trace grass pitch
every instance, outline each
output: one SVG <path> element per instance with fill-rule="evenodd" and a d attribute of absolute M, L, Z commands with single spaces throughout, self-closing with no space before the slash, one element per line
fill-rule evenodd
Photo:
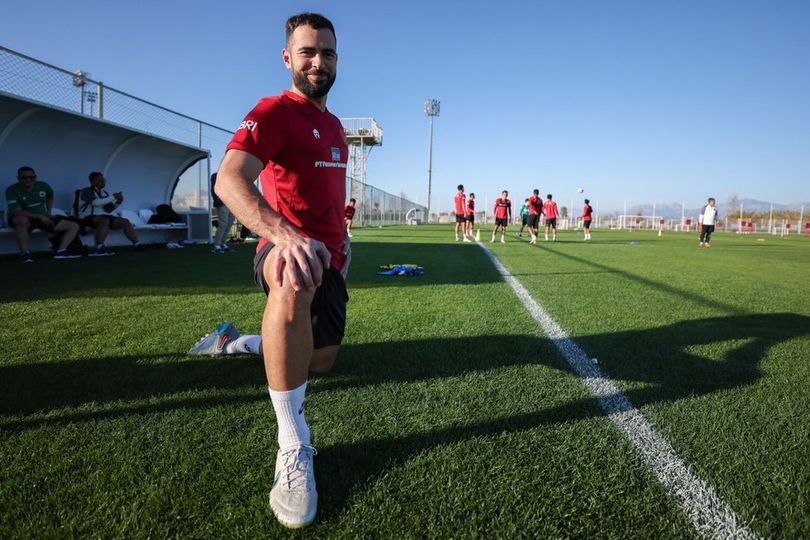
<path fill-rule="evenodd" d="M 243 333 L 258 333 L 264 297 L 252 283 L 252 245 L 219 257 L 205 247 L 120 254 L 102 259 L 0 263 L 3 356 L 0 360 L 0 536 L 5 537 L 319 537 L 695 537 L 690 523 L 610 423 L 477 246 L 453 243 L 449 226 L 357 230 L 351 273 L 347 335 L 333 374 L 312 380 L 306 410 L 313 432 L 320 503 L 316 524 L 302 533 L 289 533 L 276 523 L 266 503 L 275 458 L 275 424 L 258 357 L 198 358 L 183 354 L 199 337 L 224 320 L 232 320 Z M 712 249 L 697 249 L 695 235 L 593 231 L 595 241 L 586 243 L 573 233 L 561 233 L 559 242 L 533 246 L 516 237 L 492 250 L 583 348 L 593 355 L 680 454 L 761 536 L 810 536 L 810 408 L 807 397 L 810 369 L 809 241 L 803 238 L 743 238 L 717 234 Z M 413 262 L 426 267 L 425 277 L 377 277 L 379 264 Z"/>

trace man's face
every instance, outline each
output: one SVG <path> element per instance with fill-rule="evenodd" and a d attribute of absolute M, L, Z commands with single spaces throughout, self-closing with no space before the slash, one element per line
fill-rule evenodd
<path fill-rule="evenodd" d="M 336 70 L 337 58 L 335 37 L 329 29 L 323 28 L 318 30 L 306 25 L 301 25 L 294 30 L 287 47 L 283 51 L 283 57 L 285 65 L 291 72 L 294 87 L 308 98 L 320 98 L 326 96 L 336 79 Z"/>
<path fill-rule="evenodd" d="M 505 191 L 503 192 L 502 193 L 502 198 L 504 199 L 508 198 L 508 193 L 509 192 Z"/>
<path fill-rule="evenodd" d="M 713 199 L 708 201 L 708 204 L 713 207 L 715 206 L 715 199 L 714 201 Z"/>
<path fill-rule="evenodd" d="M 95 175 L 91 181 L 91 183 L 92 187 L 96 189 L 102 189 L 106 186 L 106 181 L 103 175 Z"/>
<path fill-rule="evenodd" d="M 17 177 L 19 183 L 26 191 L 30 191 L 32 189 L 37 177 L 35 172 L 31 171 L 24 171 L 19 173 Z"/>

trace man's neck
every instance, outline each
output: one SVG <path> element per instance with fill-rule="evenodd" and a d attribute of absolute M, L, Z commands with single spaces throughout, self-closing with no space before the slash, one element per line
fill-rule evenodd
<path fill-rule="evenodd" d="M 306 95 L 296 87 L 292 84 L 290 91 L 304 98 L 318 108 L 322 112 L 326 110 L 326 106 L 327 96 L 319 97 L 310 97 Z"/>

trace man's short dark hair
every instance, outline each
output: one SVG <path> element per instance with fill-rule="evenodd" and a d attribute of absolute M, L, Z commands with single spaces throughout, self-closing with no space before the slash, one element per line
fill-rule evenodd
<path fill-rule="evenodd" d="M 103 176 L 103 173 L 102 173 L 98 171 L 92 171 L 88 176 L 89 181 L 91 182 L 98 176 Z"/>
<path fill-rule="evenodd" d="M 350 202 L 352 202 L 356 203 L 356 199 L 354 198 L 350 198 Z"/>
<path fill-rule="evenodd" d="M 534 189 L 533 192 L 534 195 L 537 196 L 539 195 L 539 189 Z"/>
<path fill-rule="evenodd" d="M 33 168 L 29 166 L 23 166 L 17 169 L 17 175 L 18 177 L 24 172 L 30 172 L 36 174 Z"/>
<path fill-rule="evenodd" d="M 298 26 L 309 26 L 316 30 L 325 28 L 331 31 L 336 41 L 336 33 L 333 25 L 331 21 L 322 15 L 315 13 L 305 12 L 290 17 L 285 23 L 286 44 L 289 45 L 293 33 Z"/>
<path fill-rule="evenodd" d="M 708 200 L 708 202 L 712 201 L 716 201 L 714 197 L 709 197 Z"/>
<path fill-rule="evenodd" d="M 503 189 L 502 194 L 507 194 L 508 196 L 508 190 L 504 190 Z"/>
<path fill-rule="evenodd" d="M 547 199 L 551 200 L 552 198 L 552 194 L 548 193 L 550 194 L 547 194 Z"/>
<path fill-rule="evenodd" d="M 585 199 L 584 202 L 585 204 L 589 204 L 589 199 Z"/>
<path fill-rule="evenodd" d="M 469 197 L 474 197 L 475 195 L 475 194 L 471 192 L 469 195 L 471 196 Z"/>
<path fill-rule="evenodd" d="M 464 189 L 464 186 L 461 184 L 460 184 L 456 187 L 458 188 L 456 189 L 460 191 Z"/>

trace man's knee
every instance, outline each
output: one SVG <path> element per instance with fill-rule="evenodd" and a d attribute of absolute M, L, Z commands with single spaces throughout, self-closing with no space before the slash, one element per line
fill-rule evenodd
<path fill-rule="evenodd" d="M 26 216 L 17 216 L 13 218 L 14 228 L 17 229 L 24 229 L 27 231 L 30 225 L 30 219 Z"/>
<path fill-rule="evenodd" d="M 263 277 L 269 288 L 268 297 L 268 302 L 279 307 L 284 306 L 285 310 L 294 311 L 309 310 L 315 294 L 315 289 L 304 289 L 296 291 L 292 286 L 285 272 L 282 273 L 282 284 L 280 287 L 276 281 L 277 274 L 276 271 L 278 260 L 272 253 L 265 260 L 263 268 Z"/>

